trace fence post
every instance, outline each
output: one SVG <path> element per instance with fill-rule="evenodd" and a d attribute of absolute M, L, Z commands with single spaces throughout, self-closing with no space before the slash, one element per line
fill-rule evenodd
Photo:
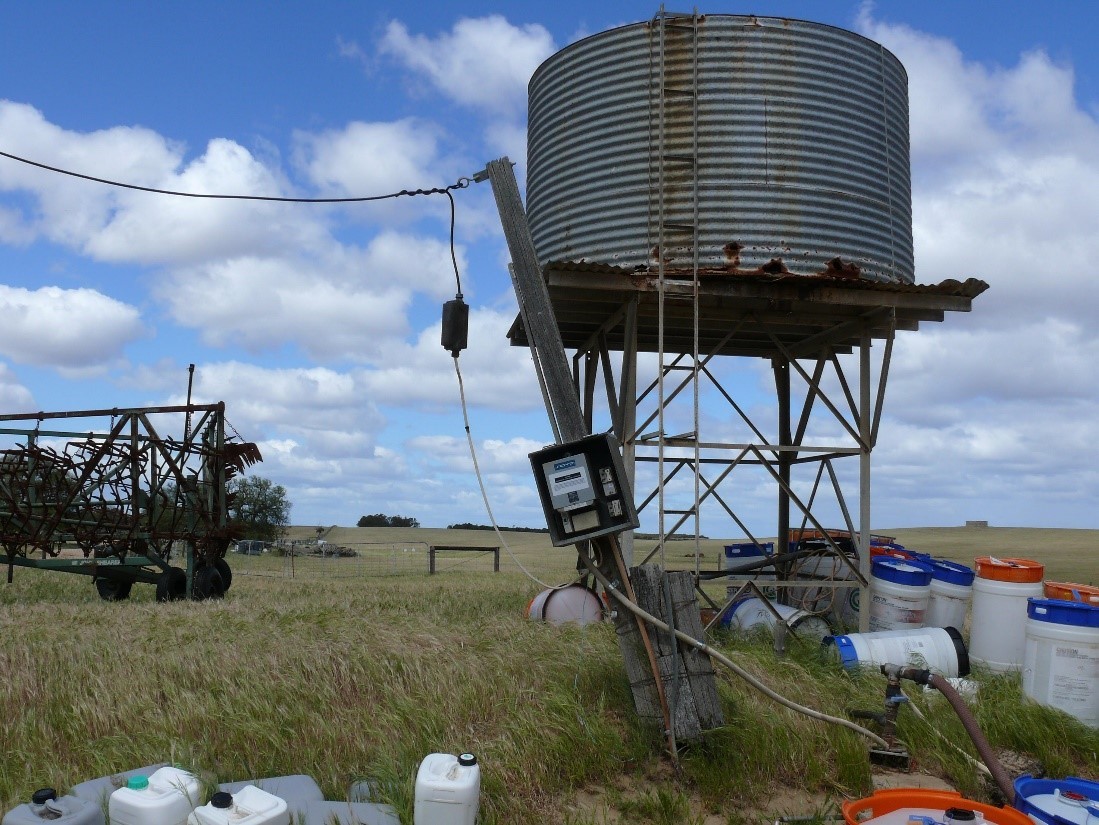
<path fill-rule="evenodd" d="M 500 551 L 499 547 L 494 549 L 494 568 L 493 572 L 497 574 L 500 570 Z"/>
<path fill-rule="evenodd" d="M 436 567 L 435 562 L 436 562 L 435 549 L 435 545 L 429 545 L 429 574 L 434 575 L 436 571 Z"/>

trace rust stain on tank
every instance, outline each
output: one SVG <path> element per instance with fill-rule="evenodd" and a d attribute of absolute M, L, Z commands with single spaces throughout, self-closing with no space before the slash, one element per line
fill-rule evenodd
<path fill-rule="evenodd" d="M 727 264 L 727 268 L 731 271 L 735 271 L 739 267 L 740 259 L 740 253 L 744 247 L 738 242 L 734 241 L 724 245 L 723 250 Z"/>

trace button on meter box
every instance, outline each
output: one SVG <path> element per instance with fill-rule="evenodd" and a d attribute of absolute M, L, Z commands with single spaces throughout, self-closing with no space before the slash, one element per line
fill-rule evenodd
<path fill-rule="evenodd" d="M 554 546 L 564 546 L 594 537 L 636 528 L 639 523 L 631 492 L 627 484 L 619 444 L 611 434 L 597 434 L 566 444 L 552 446 L 530 454 L 531 464 Z"/>

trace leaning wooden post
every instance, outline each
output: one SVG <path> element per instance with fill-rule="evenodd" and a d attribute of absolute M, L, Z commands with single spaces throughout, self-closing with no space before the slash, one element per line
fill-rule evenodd
<path fill-rule="evenodd" d="M 487 180 L 491 183 L 512 261 L 512 276 L 529 345 L 537 352 L 536 368 L 540 370 L 548 416 L 560 443 L 570 443 L 589 435 L 579 398 L 544 278 L 539 264 L 511 162 L 505 157 L 491 162 L 475 178 L 478 182 Z M 719 708 L 701 721 L 694 709 L 684 718 L 688 705 L 685 700 L 682 708 L 668 708 L 666 685 L 670 679 L 675 684 L 676 693 L 688 699 L 692 693 L 689 686 L 681 691 L 674 674 L 679 671 L 682 654 L 670 651 L 667 662 L 660 664 L 650 630 L 645 621 L 621 608 L 613 612 L 619 644 L 638 713 L 645 717 L 654 717 L 663 725 L 672 757 L 676 758 L 675 743 L 696 740 L 701 731 L 722 724 Z M 590 540 L 593 565 L 634 602 L 636 597 L 615 535 L 605 535 Z M 712 685 L 713 702 L 707 700 L 707 708 L 716 707 L 716 688 Z"/>

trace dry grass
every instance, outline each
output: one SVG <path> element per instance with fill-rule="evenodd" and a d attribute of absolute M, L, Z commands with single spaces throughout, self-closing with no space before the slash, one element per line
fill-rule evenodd
<path fill-rule="evenodd" d="M 17 569 L 14 584 L 0 587 L 0 795 L 5 811 L 40 786 L 65 787 L 83 780 L 158 761 L 173 760 L 223 781 L 295 773 L 313 774 L 331 799 L 342 798 L 351 780 L 374 777 L 409 822 L 415 769 L 426 752 L 472 750 L 481 757 L 483 776 L 482 820 L 484 824 L 532 821 L 594 822 L 574 804 L 580 788 L 616 787 L 623 776 L 641 779 L 620 801 L 640 822 L 681 809 L 681 797 L 726 822 L 745 806 L 774 796 L 776 786 L 855 795 L 869 791 L 865 744 L 853 734 L 798 717 L 731 681 L 720 685 L 729 724 L 684 756 L 682 775 L 669 775 L 659 757 L 659 738 L 637 724 L 612 629 L 605 626 L 555 629 L 524 620 L 525 606 L 539 591 L 505 555 L 501 573 L 456 573 L 322 582 L 239 576 L 224 602 L 154 604 L 151 586 L 137 586 L 129 603 L 103 603 L 85 578 Z M 1099 734 L 1020 698 L 1016 681 L 993 680 L 979 712 L 995 744 L 1031 755 L 1062 774 L 1095 775 L 1099 770 Z M 822 710 L 842 715 L 846 706 L 877 707 L 884 687 L 879 676 L 852 677 L 806 648 L 776 662 L 767 646 L 721 637 L 721 647 L 780 691 Z M 1095 552 L 1095 531 L 1042 531 L 1040 535 L 958 529 L 942 536 L 942 554 L 961 559 L 998 550 L 1000 555 L 1026 555 L 1046 562 L 1051 576 L 1086 582 L 1079 559 Z M 912 716 L 903 731 L 924 764 L 972 793 L 986 793 L 973 770 Z M 515 554 L 538 575 L 557 582 L 572 577 L 573 551 L 552 548 L 543 534 L 508 534 Z M 492 533 L 414 530 L 411 539 L 377 528 L 330 540 L 495 543 Z M 961 741 L 945 708 L 917 696 L 931 722 Z M 928 544 L 939 531 L 911 531 Z M 932 548 L 902 536 L 915 550 Z"/>

